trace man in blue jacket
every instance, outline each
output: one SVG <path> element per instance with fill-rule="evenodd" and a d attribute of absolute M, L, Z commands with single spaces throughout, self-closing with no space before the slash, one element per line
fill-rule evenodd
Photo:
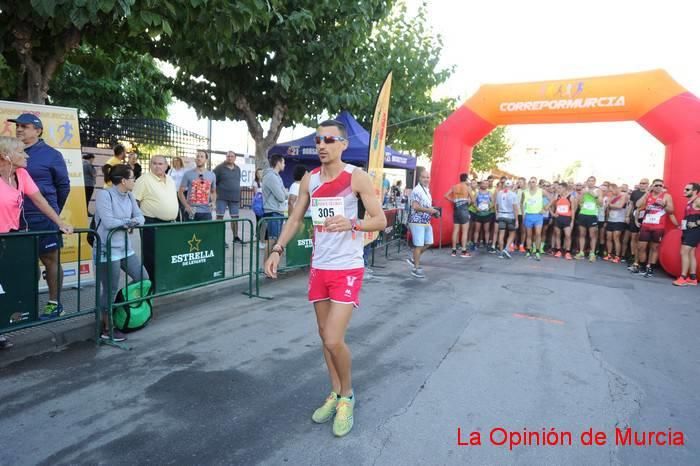
<path fill-rule="evenodd" d="M 48 145 L 41 138 L 43 131 L 43 124 L 36 115 L 25 113 L 13 120 L 7 120 L 16 124 L 16 135 L 25 145 L 25 152 L 29 155 L 27 169 L 30 175 L 52 208 L 59 214 L 63 208 L 70 191 L 70 182 L 66 164 L 61 153 Z M 59 251 L 62 245 L 62 241 L 60 235 L 56 233 L 40 237 L 38 243 L 39 251 L 39 257 L 46 270 L 46 279 L 49 290 L 49 300 L 39 318 L 43 320 L 58 317 L 63 313 L 62 306 L 58 301 L 63 275 L 63 271 L 59 263 Z M 29 198 L 25 195 L 22 223 L 30 231 L 57 231 L 57 226 L 42 213 L 38 209 Z"/>

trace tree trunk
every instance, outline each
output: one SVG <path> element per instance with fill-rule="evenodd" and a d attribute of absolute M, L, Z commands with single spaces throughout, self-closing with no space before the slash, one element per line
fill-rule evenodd
<path fill-rule="evenodd" d="M 32 29 L 26 24 L 20 24 L 13 29 L 14 38 L 13 45 L 20 59 L 24 73 L 23 82 L 25 91 L 17 93 L 17 99 L 36 104 L 45 104 L 48 96 L 49 85 L 68 52 L 79 45 L 81 37 L 80 31 L 75 28 L 68 29 L 56 39 L 56 44 L 52 44 L 53 49 L 51 54 L 42 62 L 35 60 L 32 42 Z"/>
<path fill-rule="evenodd" d="M 258 120 L 257 114 L 250 106 L 246 98 L 241 96 L 236 99 L 235 104 L 238 109 L 243 113 L 249 132 L 255 143 L 256 168 L 265 168 L 269 166 L 268 157 L 268 150 L 275 145 L 286 120 L 287 106 L 281 102 L 277 101 L 274 107 L 269 129 L 266 135 L 264 134 L 262 126 Z"/>

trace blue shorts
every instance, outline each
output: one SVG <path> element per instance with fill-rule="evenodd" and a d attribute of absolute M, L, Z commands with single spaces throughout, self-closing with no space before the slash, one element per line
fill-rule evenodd
<path fill-rule="evenodd" d="M 240 201 L 232 201 L 217 199 L 216 202 L 216 215 L 222 217 L 223 217 L 227 209 L 231 217 L 239 217 Z"/>
<path fill-rule="evenodd" d="M 433 244 L 433 232 L 431 224 L 409 224 L 409 226 L 412 238 L 412 241 L 415 247 L 421 247 Z"/>
<path fill-rule="evenodd" d="M 544 219 L 543 214 L 530 214 L 526 213 L 524 219 L 524 226 L 528 229 L 538 227 L 542 227 Z"/>
<path fill-rule="evenodd" d="M 263 223 L 266 226 L 265 239 L 279 238 L 282 228 L 284 216 L 285 215 L 275 212 L 264 213 L 263 218 L 279 218 L 279 220 L 269 220 Z"/>
<path fill-rule="evenodd" d="M 40 256 L 59 249 L 63 246 L 62 238 L 57 230 L 57 226 L 49 218 L 42 215 L 35 216 L 26 216 L 26 226 L 29 231 L 51 231 L 55 233 L 39 236 L 37 239 L 37 249 Z"/>

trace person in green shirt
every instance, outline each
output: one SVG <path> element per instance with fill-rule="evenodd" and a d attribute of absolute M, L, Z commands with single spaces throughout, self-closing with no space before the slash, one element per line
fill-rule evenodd
<path fill-rule="evenodd" d="M 598 242 L 598 207 L 603 203 L 602 193 L 596 186 L 596 178 L 590 175 L 581 193 L 581 197 L 579 201 L 580 210 L 577 219 L 579 234 L 579 251 L 575 258 L 580 259 L 585 258 L 586 242 L 587 235 L 589 239 L 589 258 L 590 262 L 595 262 L 596 258 L 595 253 L 596 246 Z"/>

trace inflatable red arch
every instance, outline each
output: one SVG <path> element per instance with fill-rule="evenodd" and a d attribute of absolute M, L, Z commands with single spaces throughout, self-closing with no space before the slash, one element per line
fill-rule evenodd
<path fill-rule="evenodd" d="M 664 180 L 673 199 L 678 220 L 682 218 L 686 201 L 683 195 L 683 187 L 689 182 L 700 182 L 700 100 L 677 83 L 663 69 L 644 72 L 604 77 L 571 79 L 559 81 L 493 85 L 485 85 L 440 125 L 435 129 L 430 187 L 436 205 L 443 207 L 443 241 L 449 242 L 452 229 L 452 206 L 442 197 L 458 179 L 458 174 L 468 171 L 474 146 L 497 126 L 511 124 L 525 124 L 636 121 L 665 145 Z M 669 231 L 663 240 L 660 250 L 660 263 L 669 274 L 678 275 L 680 271 L 679 247 L 680 243 L 680 231 L 672 229 L 669 221 Z M 700 247 L 697 256 L 700 262 Z"/>

